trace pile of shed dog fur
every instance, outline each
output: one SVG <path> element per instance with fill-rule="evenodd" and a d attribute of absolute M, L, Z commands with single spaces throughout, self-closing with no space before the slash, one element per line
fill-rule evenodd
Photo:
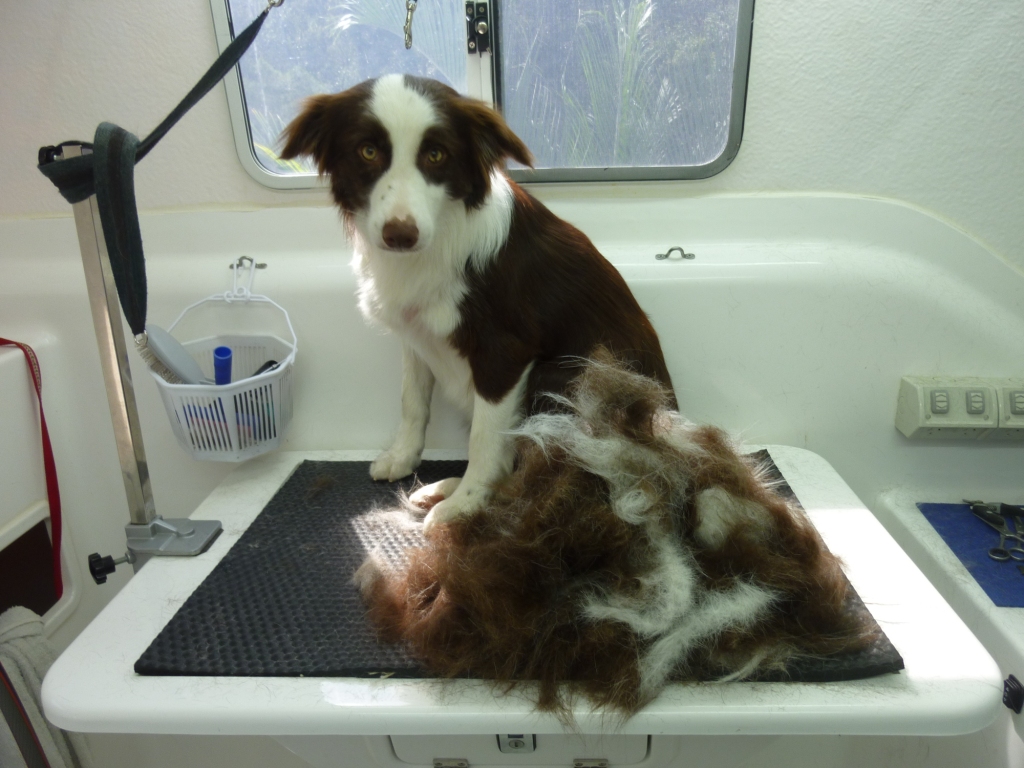
<path fill-rule="evenodd" d="M 768 670 L 781 670 L 796 657 L 829 655 L 863 648 L 875 636 L 861 615 L 843 610 L 849 586 L 839 566 L 801 510 L 775 493 L 759 468 L 739 454 L 722 430 L 690 424 L 669 407 L 671 395 L 657 383 L 599 354 L 589 363 L 568 398 L 559 399 L 556 411 L 532 416 L 519 427 L 516 470 L 498 486 L 485 511 L 442 527 L 396 571 L 371 555 L 355 576 L 382 640 L 403 644 L 426 669 L 442 677 L 483 677 L 512 688 L 536 680 L 537 707 L 566 716 L 580 693 L 597 705 L 630 716 L 657 695 L 670 681 L 755 679 Z"/>

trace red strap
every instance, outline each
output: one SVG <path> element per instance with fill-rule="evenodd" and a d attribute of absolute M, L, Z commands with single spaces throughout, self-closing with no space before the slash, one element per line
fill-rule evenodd
<path fill-rule="evenodd" d="M 62 596 L 63 590 L 60 555 L 61 551 L 61 505 L 56 468 L 43 410 L 41 387 L 41 372 L 35 352 L 27 344 L 0 338 L 0 346 L 16 346 L 24 353 L 32 376 L 39 404 L 44 468 L 51 522 L 54 582 L 58 600 Z"/>

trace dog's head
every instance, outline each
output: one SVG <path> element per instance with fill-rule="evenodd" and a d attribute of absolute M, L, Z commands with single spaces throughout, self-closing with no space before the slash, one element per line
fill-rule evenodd
<path fill-rule="evenodd" d="M 337 94 L 312 97 L 284 132 L 285 145 L 280 156 L 286 159 L 308 154 L 316 161 L 320 174 L 329 176 L 333 197 L 349 222 L 375 247 L 393 251 L 418 251 L 429 247 L 446 210 L 457 205 L 468 211 L 481 207 L 490 189 L 492 171 L 510 157 L 525 165 L 532 165 L 532 154 L 498 114 L 483 102 L 463 97 L 440 82 L 404 75 L 388 75 Z"/>

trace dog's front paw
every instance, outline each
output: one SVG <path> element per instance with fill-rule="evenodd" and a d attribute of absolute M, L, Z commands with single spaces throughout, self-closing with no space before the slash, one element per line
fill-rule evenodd
<path fill-rule="evenodd" d="M 370 469 L 371 477 L 375 480 L 385 480 L 392 482 L 403 478 L 411 474 L 420 463 L 420 454 L 401 453 L 388 450 L 379 455 L 371 464 Z"/>
<path fill-rule="evenodd" d="M 442 501 L 452 496 L 461 482 L 461 478 L 452 477 L 422 487 L 410 494 L 409 501 L 414 505 L 428 511 Z"/>
<path fill-rule="evenodd" d="M 423 534 L 429 534 L 436 526 L 450 522 L 461 517 L 469 516 L 480 509 L 484 500 L 482 494 L 460 494 L 456 493 L 450 497 L 435 503 L 424 520 Z"/>

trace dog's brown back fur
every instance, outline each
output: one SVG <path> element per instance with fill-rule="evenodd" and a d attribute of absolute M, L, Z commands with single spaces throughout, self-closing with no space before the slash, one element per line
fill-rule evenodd
<path fill-rule="evenodd" d="M 516 202 L 508 239 L 496 258 L 481 271 L 469 271 L 470 290 L 460 308 L 462 320 L 451 341 L 470 362 L 477 391 L 486 398 L 496 401 L 515 384 L 527 364 L 533 363 L 525 401 L 528 415 L 551 406 L 541 393 L 563 393 L 600 346 L 623 363 L 673 389 L 656 332 L 620 274 L 581 231 L 554 215 L 518 185 L 512 184 Z"/>

